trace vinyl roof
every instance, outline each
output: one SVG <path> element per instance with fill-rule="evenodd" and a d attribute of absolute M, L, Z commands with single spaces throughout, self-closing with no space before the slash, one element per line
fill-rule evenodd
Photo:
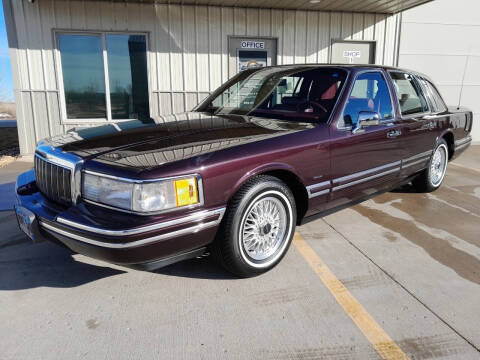
<path fill-rule="evenodd" d="M 200 5 L 211 5 L 237 7 L 263 8 L 286 9 L 309 10 L 351 12 L 377 13 L 393 14 L 434 0 L 122 0 L 126 2 L 148 3 L 169 4 Z M 98 0 L 101 1 L 111 1 L 109 0 Z"/>

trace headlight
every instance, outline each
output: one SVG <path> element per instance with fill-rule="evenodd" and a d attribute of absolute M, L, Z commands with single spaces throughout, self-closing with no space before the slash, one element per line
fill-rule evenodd
<path fill-rule="evenodd" d="M 132 182 L 96 175 L 89 173 L 84 173 L 83 180 L 83 187 L 82 196 L 86 199 L 99 203 L 119 208 L 137 212 L 156 212 L 196 204 L 200 202 L 199 195 L 199 184 L 196 177 L 186 177 L 144 182 Z"/>

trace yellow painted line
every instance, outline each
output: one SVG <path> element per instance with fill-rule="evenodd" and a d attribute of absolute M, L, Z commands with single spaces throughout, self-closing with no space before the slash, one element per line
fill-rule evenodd
<path fill-rule="evenodd" d="M 373 346 L 382 359 L 408 359 L 407 356 L 365 309 L 336 277 L 327 266 L 302 237 L 299 233 L 295 233 L 294 238 L 294 244 L 297 249 L 344 310 L 362 332 L 367 339 Z"/>
<path fill-rule="evenodd" d="M 480 173 L 480 170 L 475 168 L 473 168 L 463 165 L 456 163 L 452 162 L 448 164 L 451 166 L 457 167 L 472 171 Z"/>

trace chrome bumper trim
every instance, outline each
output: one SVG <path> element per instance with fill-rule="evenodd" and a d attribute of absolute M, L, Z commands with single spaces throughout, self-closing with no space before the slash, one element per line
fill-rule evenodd
<path fill-rule="evenodd" d="M 216 221 L 220 222 L 225 212 L 226 208 L 225 207 L 217 209 L 201 211 L 179 218 L 159 223 L 131 229 L 115 230 L 106 229 L 80 224 L 61 217 L 57 217 L 57 222 L 74 228 L 102 235 L 113 236 L 125 236 L 138 234 L 161 229 L 172 226 L 183 224 L 194 221 L 199 221 L 218 214 L 219 218 Z"/>
<path fill-rule="evenodd" d="M 225 209 L 224 207 L 222 212 L 219 214 L 219 218 L 216 220 L 198 224 L 190 227 L 142 239 L 125 243 L 112 243 L 90 239 L 84 236 L 72 233 L 49 224 L 42 221 L 39 222 L 40 226 L 53 232 L 60 235 L 79 241 L 93 245 L 106 248 L 121 249 L 130 248 L 149 244 L 154 242 L 168 239 L 184 235 L 192 234 L 218 225 L 222 220 Z"/>
<path fill-rule="evenodd" d="M 121 249 L 130 248 L 142 245 L 183 235 L 194 233 L 214 226 L 218 224 L 218 220 L 206 223 L 202 223 L 195 226 L 148 238 L 127 243 L 110 243 L 94 240 L 75 234 L 62 230 L 50 225 L 40 221 L 40 226 L 50 230 L 55 233 L 86 243 L 102 247 L 109 248 Z"/>

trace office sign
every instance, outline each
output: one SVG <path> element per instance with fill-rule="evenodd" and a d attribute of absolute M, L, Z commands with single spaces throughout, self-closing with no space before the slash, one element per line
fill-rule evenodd
<path fill-rule="evenodd" d="M 261 41 L 254 41 L 248 40 L 244 40 L 242 41 L 241 42 L 241 48 L 248 49 L 257 49 L 261 50 L 265 49 L 265 42 Z"/>

